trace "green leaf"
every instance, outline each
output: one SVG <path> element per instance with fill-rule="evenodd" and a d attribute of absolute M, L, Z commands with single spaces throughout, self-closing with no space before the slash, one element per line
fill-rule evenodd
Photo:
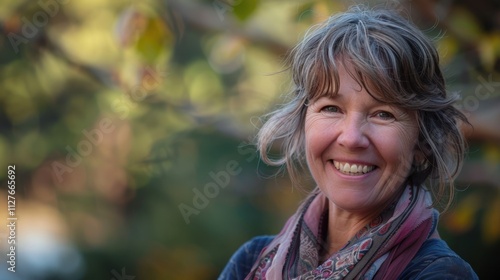
<path fill-rule="evenodd" d="M 236 18 L 237 18 L 242 21 L 244 21 L 250 17 L 257 9 L 260 3 L 260 0 L 256 0 L 252 1 L 248 0 L 234 0 L 227 3 L 233 7 L 233 12 Z"/>
<path fill-rule="evenodd" d="M 166 45 L 172 41 L 172 34 L 168 29 L 165 24 L 160 18 L 153 17 L 147 19 L 147 24 L 145 30 L 140 35 L 136 44 L 136 48 L 144 60 L 149 63 L 154 63 L 161 54 L 165 49 Z"/>

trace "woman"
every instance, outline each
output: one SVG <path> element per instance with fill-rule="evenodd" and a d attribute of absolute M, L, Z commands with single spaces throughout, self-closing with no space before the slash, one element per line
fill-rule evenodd
<path fill-rule="evenodd" d="M 467 121 L 464 115 L 451 105 L 457 97 L 447 94 L 442 74 L 439 68 L 438 53 L 424 34 L 396 13 L 386 10 L 369 10 L 359 7 L 355 7 L 344 13 L 334 16 L 307 34 L 290 55 L 290 63 L 294 86 L 291 100 L 280 109 L 272 113 L 258 135 L 258 146 L 263 161 L 275 165 L 285 164 L 293 180 L 297 179 L 298 170 L 305 162 L 317 186 L 276 237 L 258 237 L 243 245 L 231 259 L 219 279 L 478 279 L 472 268 L 446 245 L 437 232 L 438 212 L 433 207 L 445 198 L 445 208 L 450 205 L 454 178 L 460 169 L 464 154 L 464 141 L 459 126 Z M 266 153 L 275 141 L 281 142 L 283 155 L 280 159 L 270 159 Z"/>

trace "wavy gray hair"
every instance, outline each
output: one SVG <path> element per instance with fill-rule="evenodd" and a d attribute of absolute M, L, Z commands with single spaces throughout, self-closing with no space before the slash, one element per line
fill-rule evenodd
<path fill-rule="evenodd" d="M 460 129 L 461 122 L 468 124 L 467 117 L 452 105 L 459 96 L 446 92 L 444 79 L 439 66 L 439 56 L 431 41 L 417 28 L 393 10 L 385 9 L 368 9 L 362 6 L 354 6 L 347 11 L 333 16 L 323 23 L 309 30 L 302 41 L 292 50 L 287 60 L 293 83 L 288 102 L 275 111 L 267 115 L 267 120 L 261 128 L 257 136 L 257 147 L 263 161 L 271 165 L 281 166 L 285 165 L 293 182 L 297 180 L 300 168 L 305 167 L 305 158 L 304 121 L 308 102 L 328 94 L 335 94 L 339 84 L 338 64 L 349 65 L 352 70 L 350 75 L 364 87 L 375 99 L 416 113 L 419 131 L 418 150 L 422 156 L 423 162 L 415 162 L 409 178 L 413 184 L 420 185 L 428 180 L 428 186 L 435 198 L 435 205 L 444 199 L 444 209 L 448 208 L 452 201 L 454 186 L 454 180 L 461 168 L 465 152 L 465 141 Z M 272 158 L 269 153 L 274 142 L 281 146 L 281 156 Z"/>

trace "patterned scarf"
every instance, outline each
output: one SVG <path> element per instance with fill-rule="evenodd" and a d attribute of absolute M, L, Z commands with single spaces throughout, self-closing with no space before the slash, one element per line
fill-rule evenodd
<path fill-rule="evenodd" d="M 326 197 L 317 191 L 315 195 L 311 196 L 287 222 L 282 230 L 269 245 L 264 248 L 246 279 L 379 279 L 396 278 L 411 261 L 425 240 L 432 238 L 439 238 L 436 229 L 438 217 L 438 211 L 429 207 L 432 203 L 430 193 L 423 187 L 407 186 L 398 201 L 390 206 L 378 217 L 358 232 L 345 246 L 322 263 L 319 263 L 322 246 L 324 222 L 328 217 L 327 212 L 328 203 Z"/>

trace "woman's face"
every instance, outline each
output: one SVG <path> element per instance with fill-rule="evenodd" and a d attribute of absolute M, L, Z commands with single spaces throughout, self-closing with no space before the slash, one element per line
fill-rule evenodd
<path fill-rule="evenodd" d="M 335 207 L 352 212 L 362 212 L 369 213 L 375 211 L 382 210 L 391 199 L 397 195 L 409 173 L 418 136 L 418 129 L 415 115 L 398 108 L 379 102 L 373 98 L 341 67 L 339 71 L 340 82 L 338 94 L 334 96 L 328 96 L 322 97 L 310 104 L 307 109 L 305 125 L 306 151 L 307 162 L 313 177 L 321 190 Z"/>

